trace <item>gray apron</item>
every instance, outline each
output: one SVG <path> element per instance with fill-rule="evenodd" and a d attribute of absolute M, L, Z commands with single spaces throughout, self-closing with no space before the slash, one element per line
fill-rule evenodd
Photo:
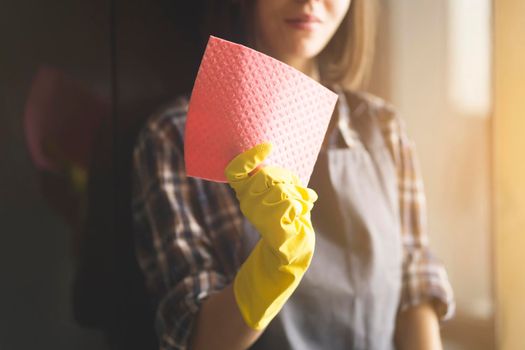
<path fill-rule="evenodd" d="M 308 186 L 316 191 L 319 197 L 312 211 L 312 221 L 316 236 L 316 245 L 313 259 L 299 286 L 251 349 L 280 350 L 347 349 L 394 350 L 393 340 L 395 319 L 400 297 L 402 252 L 396 170 L 376 120 L 367 107 L 359 104 L 358 98 L 350 93 L 346 95 L 339 90 L 339 99 L 335 116 L 337 125 L 325 138 L 327 146 L 321 150 Z M 245 233 L 241 248 L 243 258 L 247 256 L 260 237 L 254 228 L 245 219 Z"/>

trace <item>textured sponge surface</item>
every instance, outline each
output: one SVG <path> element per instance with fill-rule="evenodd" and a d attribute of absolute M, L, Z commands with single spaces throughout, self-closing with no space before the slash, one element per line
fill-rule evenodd
<path fill-rule="evenodd" d="M 271 142 L 273 149 L 264 164 L 287 168 L 299 177 L 304 186 L 308 183 L 337 100 L 337 94 L 290 66 L 269 56 L 247 47 L 215 37 L 210 36 L 195 82 L 189 104 L 185 133 L 185 163 L 187 175 L 213 181 L 227 182 L 224 171 L 228 163 L 237 155 L 263 142 Z"/>

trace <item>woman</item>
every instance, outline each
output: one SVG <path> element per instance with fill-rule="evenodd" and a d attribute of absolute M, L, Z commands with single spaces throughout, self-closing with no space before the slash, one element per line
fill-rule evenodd
<path fill-rule="evenodd" d="M 288 179 L 294 176 L 284 169 L 279 173 L 261 164 L 269 150 L 264 145 L 241 154 L 227 168 L 229 184 L 213 183 L 185 176 L 183 159 L 183 139 L 188 96 L 179 97 L 174 104 L 151 117 L 140 136 L 135 149 L 134 211 L 138 258 L 157 307 L 157 331 L 162 349 L 435 349 L 441 349 L 439 322 L 449 319 L 454 313 L 453 294 L 443 266 L 429 251 L 425 222 L 424 196 L 413 143 L 407 136 L 403 122 L 391 105 L 372 95 L 359 91 L 370 65 L 373 43 L 373 3 L 369 0 L 243 0 L 230 3 L 224 13 L 213 7 L 208 27 L 214 34 L 241 42 L 291 65 L 339 94 L 339 99 L 310 181 L 309 190 Z M 287 246 L 284 262 L 266 264 L 264 259 L 254 258 L 261 244 L 266 244 L 267 254 L 283 252 L 282 245 L 272 246 L 271 237 L 287 234 L 277 224 L 289 208 L 267 213 L 263 219 L 257 217 L 262 207 L 262 199 L 247 198 L 252 183 L 281 177 L 289 178 L 264 189 L 288 200 L 291 207 L 300 202 L 301 232 L 306 233 L 299 243 Z M 277 294 L 264 292 L 271 283 L 258 283 L 259 279 L 283 286 Z M 216 23 L 231 25 L 234 30 L 217 32 Z M 298 191 L 290 197 L 288 184 Z M 283 271 L 294 271 L 283 277 L 278 275 Z M 292 266 L 300 257 L 306 261 Z"/>

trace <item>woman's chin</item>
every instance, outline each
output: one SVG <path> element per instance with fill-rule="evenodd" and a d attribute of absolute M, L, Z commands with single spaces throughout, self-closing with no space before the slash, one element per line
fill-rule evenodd
<path fill-rule="evenodd" d="M 286 57 L 290 57 L 296 59 L 300 59 L 302 60 L 315 58 L 319 53 L 320 51 L 316 46 L 312 46 L 302 45 L 301 46 L 297 46 L 293 48 L 288 48 Z"/>
<path fill-rule="evenodd" d="M 279 41 L 273 41 L 271 46 L 273 50 L 271 49 L 266 53 L 285 62 L 289 62 L 307 60 L 315 58 L 319 54 L 322 49 L 322 46 L 318 40 L 313 40 L 313 38 L 300 38 L 295 37 L 291 38 L 283 38 Z"/>

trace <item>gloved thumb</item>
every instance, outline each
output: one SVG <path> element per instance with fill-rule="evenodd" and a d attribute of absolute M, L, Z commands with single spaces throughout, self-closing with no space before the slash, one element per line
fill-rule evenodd
<path fill-rule="evenodd" d="M 270 153 L 272 149 L 271 143 L 267 142 L 255 146 L 248 150 L 238 155 L 230 161 L 225 169 L 225 173 L 226 177 L 230 183 L 242 180 L 250 176 L 250 173 L 256 169 L 266 158 Z"/>

